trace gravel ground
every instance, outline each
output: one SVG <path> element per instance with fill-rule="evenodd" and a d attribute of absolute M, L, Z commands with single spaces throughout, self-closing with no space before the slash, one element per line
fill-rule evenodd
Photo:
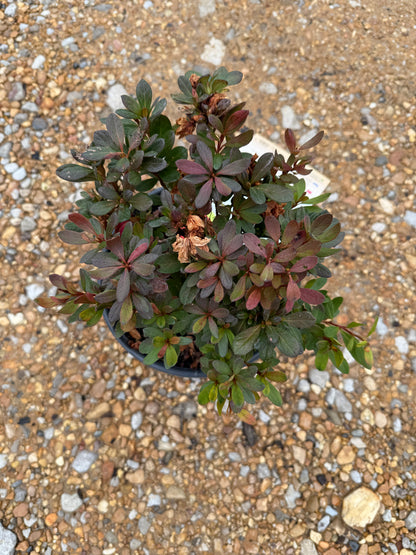
<path fill-rule="evenodd" d="M 119 555 L 258 554 L 317 555 L 400 553 L 416 553 L 416 457 L 414 392 L 416 385 L 415 275 L 416 65 L 416 9 L 414 0 L 275 0 L 128 1 L 6 2 L 0 3 L 0 333 L 0 553 Z M 69 159 L 69 149 L 87 142 L 124 89 L 132 93 L 139 78 L 146 78 L 161 97 L 174 91 L 177 75 L 192 67 L 212 69 L 221 63 L 246 75 L 234 98 L 244 98 L 252 112 L 250 126 L 267 137 L 280 141 L 282 125 L 291 125 L 301 137 L 317 128 L 327 130 L 314 165 L 331 179 L 331 211 L 345 223 L 344 251 L 333 264 L 332 293 L 343 295 L 347 305 L 340 319 L 380 319 L 374 339 L 375 367 L 368 372 L 353 365 L 349 377 L 316 372 L 309 356 L 284 364 L 292 380 L 282 388 L 285 404 L 281 410 L 264 403 L 255 410 L 257 425 L 252 428 L 196 405 L 197 384 L 155 373 L 124 354 L 104 326 L 84 330 L 36 307 L 32 300 L 49 287 L 46 276 L 53 271 L 75 277 L 76 248 L 67 249 L 56 236 L 77 194 L 78 186 L 57 180 L 54 169 Z M 168 113 L 175 117 L 176 109 L 171 102 Z"/>

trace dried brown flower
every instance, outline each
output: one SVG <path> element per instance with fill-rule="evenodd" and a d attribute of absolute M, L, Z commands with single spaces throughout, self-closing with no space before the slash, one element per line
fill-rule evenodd
<path fill-rule="evenodd" d="M 181 117 L 175 122 L 178 126 L 176 133 L 180 138 L 182 138 L 188 135 L 193 133 L 196 125 L 196 122 L 188 119 L 187 117 Z"/>
<path fill-rule="evenodd" d="M 277 218 L 278 216 L 284 214 L 285 209 L 285 205 L 284 203 L 280 204 L 275 201 L 271 200 L 267 201 L 267 208 L 264 214 L 264 217 L 271 216 L 273 216 Z"/>
<path fill-rule="evenodd" d="M 172 247 L 174 251 L 178 253 L 178 259 L 181 263 L 185 263 L 190 262 L 190 255 L 195 256 L 197 253 L 196 247 L 200 248 L 203 250 L 208 251 L 209 250 L 207 245 L 211 239 L 209 238 L 201 238 L 196 235 L 191 235 L 188 237 L 183 237 L 179 235 L 176 235 L 176 240 Z"/>

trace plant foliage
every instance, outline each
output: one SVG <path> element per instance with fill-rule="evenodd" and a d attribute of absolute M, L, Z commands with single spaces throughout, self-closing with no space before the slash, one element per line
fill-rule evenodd
<path fill-rule="evenodd" d="M 345 349 L 363 366 L 370 369 L 373 357 L 367 340 L 355 332 L 356 322 L 345 326 L 336 322 L 343 298 L 331 299 L 325 288 L 330 272 L 323 262 L 335 253 L 343 237 L 338 220 L 317 204 L 327 197 L 307 198 L 303 176 L 308 174 L 309 157 L 303 153 L 321 142 L 323 131 L 299 147 L 291 129 L 283 135 L 290 154 L 288 158 L 274 152 L 257 157 L 239 150 L 250 142 L 254 132 L 244 127 L 249 113 L 242 102 L 234 106 L 226 96 L 227 88 L 240 82 L 243 74 L 220 67 L 211 75 L 186 74 L 178 79 L 180 93 L 171 96 L 176 103 L 183 105 L 183 116 L 173 125 L 163 113 L 167 101 L 154 97 L 148 82 L 140 80 L 134 96 L 122 96 L 124 108 L 105 118 L 105 129 L 97 131 L 85 152 L 72 152 L 76 162 L 58 167 L 57 176 L 71 182 L 93 182 L 95 187 L 85 190 L 59 236 L 66 243 L 85 246 L 81 261 L 88 269 L 81 269 L 78 285 L 56 274 L 49 277 L 57 293 L 36 300 L 43 307 L 55 306 L 72 321 L 83 320 L 89 327 L 99 322 L 105 309 L 119 334 L 131 332 L 147 365 L 162 359 L 167 368 L 179 364 L 184 353 L 196 354 L 207 378 L 197 398 L 202 405 L 214 400 L 220 414 L 227 401 L 231 410 L 248 419 L 245 404 L 253 404 L 263 395 L 278 407 L 283 403 L 278 387 L 287 377 L 278 367 L 278 353 L 294 358 L 306 349 L 315 352 L 317 369 L 324 370 L 329 361 L 344 374 L 349 370 Z M 175 134 L 189 142 L 189 149 L 175 145 Z"/>

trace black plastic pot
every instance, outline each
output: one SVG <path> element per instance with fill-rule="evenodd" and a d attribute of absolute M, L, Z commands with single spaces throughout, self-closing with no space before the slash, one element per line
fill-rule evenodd
<path fill-rule="evenodd" d="M 159 371 L 182 378 L 206 378 L 206 374 L 202 370 L 198 369 L 184 368 L 185 367 L 174 366 L 168 369 L 164 365 L 160 360 L 149 366 Z M 120 337 L 116 337 L 115 330 L 108 317 L 109 310 L 105 309 L 103 313 L 104 319 L 111 332 L 119 344 L 134 358 L 141 362 L 144 360 L 145 356 L 129 345 L 129 340 L 126 334 Z"/>

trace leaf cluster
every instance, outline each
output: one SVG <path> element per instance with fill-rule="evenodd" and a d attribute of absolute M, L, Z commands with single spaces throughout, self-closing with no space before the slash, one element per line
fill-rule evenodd
<path fill-rule="evenodd" d="M 42 307 L 56 307 L 72 321 L 83 320 L 90 326 L 97 323 L 106 309 L 118 335 L 130 332 L 147 365 L 161 359 L 167 368 L 177 365 L 185 355 L 195 355 L 207 377 L 199 395 L 199 403 L 215 402 L 220 413 L 226 405 L 245 419 L 249 417 L 244 405 L 256 403 L 263 395 L 279 407 L 283 402 L 277 386 L 287 378 L 278 368 L 279 354 L 295 358 L 306 349 L 315 352 L 317 369 L 324 370 L 329 362 L 346 374 L 349 368 L 345 355 L 346 349 L 358 363 L 368 368 L 373 362 L 368 340 L 356 334 L 357 323 L 341 326 L 336 321 L 342 302 L 340 297 L 331 299 L 324 286 L 331 275 L 324 259 L 337 254 L 343 235 L 339 221 L 319 205 L 327 197 L 308 198 L 303 176 L 310 172 L 306 167 L 311 159 L 303 153 L 319 144 L 323 131 L 299 147 L 292 130 L 285 130 L 284 139 L 291 154 L 286 158 L 274 151 L 261 156 L 240 150 L 251 141 L 254 132 L 244 127 L 249 113 L 243 102 L 233 105 L 226 95 L 230 86 L 240 83 L 243 74 L 221 67 L 208 76 L 190 72 L 178 78 L 180 93 L 171 96 L 182 107 L 183 115 L 174 125 L 163 113 L 167 101 L 154 97 L 150 86 L 144 79 L 138 83 L 135 96 L 122 96 L 124 107 L 103 120 L 105 128 L 95 132 L 92 142 L 84 152 L 72 152 L 75 162 L 58 167 L 57 176 L 71 182 L 93 182 L 77 202 L 77 208 L 59 233 L 61 240 L 82 249 L 80 279 L 76 285 L 62 276 L 50 275 L 56 294 L 36 300 Z M 189 147 L 176 146 L 175 135 L 187 140 Z"/>

